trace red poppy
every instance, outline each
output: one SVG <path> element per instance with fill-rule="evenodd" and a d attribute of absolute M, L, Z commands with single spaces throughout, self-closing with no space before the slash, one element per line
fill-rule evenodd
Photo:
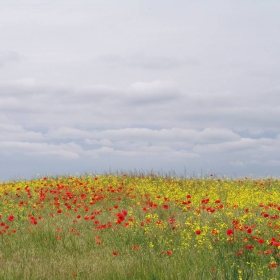
<path fill-rule="evenodd" d="M 265 249 L 264 254 L 266 254 L 267 255 L 272 253 L 272 250 L 270 249 L 266 250 Z"/>
<path fill-rule="evenodd" d="M 9 216 L 8 220 L 11 221 L 15 220 L 14 219 L 14 216 L 12 215 L 10 216 Z"/>
<path fill-rule="evenodd" d="M 114 250 L 113 255 L 117 256 L 115 255 L 118 255 L 118 253 L 119 252 L 115 251 Z"/>
<path fill-rule="evenodd" d="M 251 245 L 249 243 L 246 247 L 247 250 L 250 250 L 254 248 L 254 245 Z"/>
<path fill-rule="evenodd" d="M 133 245 L 132 249 L 133 248 L 135 250 L 139 250 L 139 246 L 137 245 Z"/>
<path fill-rule="evenodd" d="M 96 236 L 95 239 L 97 244 L 100 245 L 102 242 L 100 236 Z"/>
<path fill-rule="evenodd" d="M 233 236 L 234 233 L 232 229 L 228 229 L 227 232 L 226 232 L 228 236 Z"/>
<path fill-rule="evenodd" d="M 167 251 L 166 253 L 169 255 L 172 255 L 172 251 L 168 250 Z"/>
<path fill-rule="evenodd" d="M 275 262 L 273 262 L 268 265 L 270 266 L 268 267 L 273 268 L 277 266 L 277 263 Z"/>
<path fill-rule="evenodd" d="M 201 233 L 201 230 L 197 230 L 194 232 L 198 235 L 202 234 Z"/>

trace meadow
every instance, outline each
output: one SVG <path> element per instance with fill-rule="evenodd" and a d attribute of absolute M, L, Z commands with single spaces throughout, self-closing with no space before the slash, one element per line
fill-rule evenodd
<path fill-rule="evenodd" d="M 249 178 L 229 179 L 212 175 L 202 178 L 181 178 L 164 175 L 130 173 L 126 174 L 115 174 L 45 177 L 31 180 L 11 181 L 0 184 L 0 279 L 135 279 L 163 280 L 180 279 L 185 280 L 214 279 L 219 280 L 280 279 L 280 191 L 280 180 L 271 177 L 256 179 Z"/>

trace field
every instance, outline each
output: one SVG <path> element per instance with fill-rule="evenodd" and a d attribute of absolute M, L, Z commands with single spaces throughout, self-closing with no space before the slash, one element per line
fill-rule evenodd
<path fill-rule="evenodd" d="M 119 174 L 48 177 L 26 181 L 7 182 L 0 185 L 0 279 L 150 279 L 215 280 L 280 279 L 280 191 L 280 181 L 276 178 L 251 179 L 247 178 L 237 179 L 220 178 L 211 174 L 206 178 L 182 178 L 149 174 Z"/>

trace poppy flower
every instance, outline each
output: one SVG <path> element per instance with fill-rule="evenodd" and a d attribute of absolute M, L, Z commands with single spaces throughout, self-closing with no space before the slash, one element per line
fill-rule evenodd
<path fill-rule="evenodd" d="M 132 249 L 133 248 L 135 250 L 139 250 L 139 246 L 137 245 L 133 245 Z"/>
<path fill-rule="evenodd" d="M 268 265 L 270 266 L 268 267 L 273 268 L 277 266 L 277 263 L 275 262 L 273 262 Z"/>
<path fill-rule="evenodd" d="M 234 233 L 232 229 L 228 229 L 226 233 L 227 233 L 228 236 L 233 236 L 233 232 Z"/>
<path fill-rule="evenodd" d="M 272 250 L 270 249 L 266 250 L 264 250 L 264 254 L 266 254 L 267 255 L 272 253 Z"/>
<path fill-rule="evenodd" d="M 247 231 L 248 234 L 251 234 L 252 233 L 252 229 L 250 227 Z"/>
<path fill-rule="evenodd" d="M 254 245 L 248 244 L 246 247 L 247 250 L 250 250 L 254 248 Z"/>
<path fill-rule="evenodd" d="M 14 219 L 14 216 L 12 215 L 10 216 L 9 216 L 8 220 L 11 221 L 15 220 Z"/>

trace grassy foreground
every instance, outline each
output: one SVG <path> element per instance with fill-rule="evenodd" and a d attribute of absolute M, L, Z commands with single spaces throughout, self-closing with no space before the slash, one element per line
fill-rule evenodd
<path fill-rule="evenodd" d="M 204 279 L 228 280 L 255 279 L 280 279 L 280 191 L 280 181 L 274 178 L 233 180 L 216 178 L 212 175 L 203 179 L 183 179 L 151 175 L 123 174 L 93 176 L 44 178 L 38 180 L 9 182 L 0 184 L 0 279 L 150 279 L 185 279 L 193 280 Z"/>

